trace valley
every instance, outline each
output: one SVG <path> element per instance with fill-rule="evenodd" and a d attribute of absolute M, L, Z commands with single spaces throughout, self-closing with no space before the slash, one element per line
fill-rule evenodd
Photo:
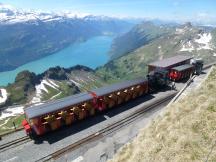
<path fill-rule="evenodd" d="M 99 36 L 114 35 L 122 33 L 127 31 L 131 28 L 132 24 L 123 20 L 118 19 L 104 16 L 84 15 L 74 15 L 70 12 L 60 13 L 48 13 L 36 11 L 27 11 L 19 9 L 14 8 L 11 6 L 0 4 L 0 58 L 0 72 L 6 71 L 13 70 L 25 64 L 39 59 L 55 53 L 59 52 L 72 45 L 76 43 L 84 42 L 94 37 Z"/>
<path fill-rule="evenodd" d="M 41 1 L 27 0 L 0 0 L 0 161 L 10 162 L 21 161 L 32 161 L 111 162 L 153 162 L 164 161 L 168 162 L 179 161 L 216 161 L 216 83 L 216 13 L 214 0 L 204 1 L 162 0 L 158 1 L 140 0 L 107 1 L 89 0 L 82 1 L 54 0 Z"/>
<path fill-rule="evenodd" d="M 51 67 L 59 66 L 67 68 L 74 66 L 78 64 L 87 66 L 94 69 L 96 67 L 104 65 L 109 59 L 108 53 L 113 39 L 113 36 L 97 36 L 99 37 L 94 37 L 86 41 L 81 43 L 77 43 L 66 48 L 60 51 L 53 54 L 34 61 L 30 62 L 19 67 L 12 71 L 0 72 L 0 86 L 7 86 L 8 83 L 13 83 L 17 74 L 25 70 L 28 70 L 35 73 L 36 74 L 42 73 Z"/>
<path fill-rule="evenodd" d="M 5 30 L 9 25 L 14 32 L 16 27 L 23 32 L 21 33 L 30 32 L 28 39 L 20 35 L 13 34 L 9 31 L 9 37 L 6 35 L 0 38 L 5 44 L 0 45 L 0 51 L 2 63 L 0 69 L 10 65 L 9 69 L 15 69 L 10 71 L 0 72 L 0 102 L 1 110 L 8 106 L 14 106 L 23 109 L 23 107 L 42 103 L 66 97 L 71 95 L 101 87 L 110 84 L 122 81 L 146 76 L 148 63 L 157 60 L 173 56 L 177 54 L 188 55 L 203 59 L 206 64 L 216 61 L 216 29 L 213 27 L 197 26 L 190 23 L 180 24 L 156 24 L 150 21 L 145 21 L 136 25 L 132 28 L 131 24 L 125 21 L 106 17 L 85 16 L 81 18 L 58 15 L 49 15 L 49 21 L 43 19 L 44 15 L 36 14 L 41 21 L 34 19 L 24 21 L 11 21 L 17 17 L 9 19 L 1 20 L 0 27 L 0 32 Z M 29 30 L 29 26 L 37 26 L 37 31 L 41 31 L 38 28 L 42 26 L 45 34 L 40 35 Z M 52 53 L 46 53 L 44 49 L 41 45 L 46 46 L 47 41 L 53 41 L 47 49 L 51 49 Z M 8 45 L 14 47 L 15 54 L 7 53 Z M 83 35 L 76 30 L 80 25 L 87 35 Z M 18 115 L 15 119 L 19 123 L 23 117 Z M 85 26 L 91 27 L 94 26 L 93 29 L 98 31 L 95 33 Z M 24 51 L 16 57 L 20 48 Z M 14 61 L 19 63 L 12 67 L 14 57 Z M 71 35 L 74 31 L 79 38 Z M 23 14 L 13 10 L 13 14 Z M 9 40 L 14 40 L 14 42 L 6 43 Z M 69 41 L 59 40 L 62 38 Z M 8 115 L 5 111 L 3 116 Z M 71 25 L 76 27 L 70 29 Z M 20 42 L 15 46 L 16 41 Z M 4 121 L 10 119 L 6 117 Z M 18 37 L 20 40 L 13 39 Z M 122 24 L 125 27 L 121 28 Z M 73 36 L 73 41 L 70 40 Z M 58 21 L 60 19 L 64 20 Z"/>
<path fill-rule="evenodd" d="M 42 102 L 48 100 L 58 99 L 70 95 L 96 88 L 104 85 L 145 76 L 147 73 L 147 65 L 151 62 L 160 59 L 173 56 L 177 54 L 190 55 L 204 60 L 205 64 L 216 61 L 216 54 L 215 40 L 216 36 L 214 28 L 209 28 L 194 26 L 189 23 L 173 26 L 168 25 L 159 26 L 149 22 L 140 23 L 128 32 L 116 38 L 108 36 L 102 36 L 93 38 L 82 45 L 77 45 L 81 48 L 76 48 L 72 50 L 65 50 L 65 52 L 58 53 L 29 64 L 31 66 L 25 66 L 11 75 L 14 77 L 18 74 L 14 83 L 13 80 L 9 80 L 10 84 L 4 84 L 8 97 L 6 105 L 27 104 L 33 104 L 37 102 Z M 31 76 L 28 80 L 26 76 L 20 80 L 18 79 L 20 74 L 29 75 Z M 7 77 L 2 77 L 3 82 L 8 76 L 6 72 L 0 74 L 2 76 L 6 73 Z M 130 44 L 131 46 L 129 50 L 127 46 L 121 46 L 125 44 Z M 108 62 L 108 53 L 112 57 Z M 30 72 L 23 73 L 22 70 L 29 70 Z M 122 49 L 123 53 L 122 53 L 115 49 Z M 135 44 L 129 43 L 136 39 Z M 78 64 L 84 65 L 86 66 L 75 66 Z M 36 77 L 36 79 L 31 80 L 32 77 Z M 47 77 L 46 73 L 51 74 Z M 53 78 L 51 76 L 59 76 Z"/>

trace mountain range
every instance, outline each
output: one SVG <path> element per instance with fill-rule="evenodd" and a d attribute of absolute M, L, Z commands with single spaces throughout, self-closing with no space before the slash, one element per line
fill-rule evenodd
<path fill-rule="evenodd" d="M 193 26 L 189 23 L 183 25 L 171 26 L 167 25 L 159 26 L 149 22 L 144 22 L 139 24 L 126 33 L 118 37 L 113 43 L 110 55 L 111 54 L 113 59 L 103 66 L 99 67 L 94 70 L 80 65 L 66 69 L 61 67 L 54 67 L 49 69 L 43 73 L 38 75 L 27 71 L 22 72 L 17 75 L 15 82 L 5 87 L 9 95 L 7 102 L 8 105 L 28 103 L 32 104 L 43 101 L 61 98 L 66 96 L 84 91 L 86 91 L 112 83 L 144 76 L 147 74 L 147 64 L 156 60 L 161 59 L 179 54 L 190 55 L 196 58 L 202 58 L 205 62 L 205 64 L 216 61 L 216 29 Z M 124 44 L 130 45 L 130 49 Z M 118 48 L 122 48 L 119 53 Z"/>
<path fill-rule="evenodd" d="M 45 20 L 43 16 L 38 16 L 38 19 L 29 19 L 25 21 L 14 21 L 5 18 L 0 25 L 0 33 L 3 37 L 0 38 L 0 69 L 10 69 L 32 60 L 42 57 L 60 49 L 74 42 L 109 32 L 120 34 L 113 41 L 110 53 L 111 60 L 103 66 L 99 67 L 94 70 L 81 65 L 69 68 L 55 67 L 49 69 L 42 73 L 37 75 L 28 71 L 24 71 L 18 74 L 14 83 L 2 88 L 6 90 L 8 95 L 6 105 L 23 104 L 33 104 L 44 101 L 56 99 L 116 82 L 145 76 L 147 73 L 147 66 L 150 62 L 179 54 L 190 55 L 196 58 L 202 58 L 206 64 L 216 61 L 216 27 L 197 26 L 193 25 L 189 22 L 181 25 L 177 24 L 168 24 L 156 23 L 153 21 L 145 21 L 132 27 L 130 23 L 122 20 L 105 17 L 85 16 L 59 16 L 60 20 L 49 17 L 49 21 Z M 27 15 L 33 12 L 25 12 Z M 4 12 L 10 13 L 6 9 Z M 25 61 L 20 63 L 20 59 Z M 19 64 L 14 64 L 17 60 Z M 14 11 L 11 15 L 18 12 Z"/>
<path fill-rule="evenodd" d="M 115 39 L 112 46 L 113 47 L 110 54 L 113 59 L 102 67 L 97 68 L 97 73 L 106 80 L 110 82 L 118 80 L 133 79 L 131 78 L 143 76 L 147 73 L 147 64 L 153 61 L 164 58 L 173 56 L 179 54 L 184 54 L 193 56 L 196 58 L 202 58 L 206 64 L 211 62 L 216 61 L 216 29 L 202 26 L 194 26 L 190 23 L 174 26 L 158 25 L 148 22 L 143 23 L 139 24 L 133 28 L 128 32 Z"/>
<path fill-rule="evenodd" d="M 0 4 L 0 58 L 0 71 L 5 71 L 14 69 L 24 64 L 54 53 L 76 42 L 84 41 L 92 37 L 101 35 L 114 34 L 119 34 L 124 32 L 128 30 L 132 27 L 132 24 L 123 20 L 104 16 L 82 15 L 77 15 L 70 12 L 52 13 L 48 13 L 32 11 L 26 11 L 19 9 L 14 8 L 8 5 Z"/>

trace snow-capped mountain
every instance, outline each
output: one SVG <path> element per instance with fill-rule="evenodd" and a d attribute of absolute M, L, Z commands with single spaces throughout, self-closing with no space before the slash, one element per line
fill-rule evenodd
<path fill-rule="evenodd" d="M 7 5 L 0 3 L 0 23 L 2 24 L 7 23 L 5 24 L 21 23 L 26 22 L 31 23 L 39 21 L 45 22 L 56 21 L 64 21 L 70 19 L 82 19 L 86 21 L 109 21 L 114 19 L 116 18 L 112 18 L 105 16 L 94 16 L 89 14 L 83 13 L 75 13 L 70 11 L 58 12 L 59 13 L 51 12 L 42 12 L 30 10 L 27 10 L 17 9 L 9 5 Z"/>
<path fill-rule="evenodd" d="M 79 41 L 86 40 L 92 37 L 107 34 L 118 34 L 129 30 L 132 24 L 120 19 L 103 16 L 97 16 L 85 14 L 75 13 L 68 11 L 55 13 L 49 12 L 42 12 L 29 10 L 29 11 L 18 9 L 8 5 L 0 4 L 0 57 L 1 55 L 0 64 L 0 71 L 11 70 L 30 61 L 34 61 L 35 60 L 54 53 L 62 49 L 75 42 Z"/>
<path fill-rule="evenodd" d="M 29 12 L 21 10 L 21 9 L 19 10 L 9 5 L 1 4 L 0 2 L 0 22 L 3 23 L 10 23 L 25 22 L 39 19 L 43 19 L 43 17 L 46 18 L 50 18 L 53 16 L 49 15 L 40 15 L 40 13 L 33 12 Z"/>

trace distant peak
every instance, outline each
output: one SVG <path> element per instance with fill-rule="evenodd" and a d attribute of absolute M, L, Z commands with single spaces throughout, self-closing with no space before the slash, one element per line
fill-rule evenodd
<path fill-rule="evenodd" d="M 186 22 L 186 23 L 182 25 L 185 27 L 191 28 L 192 26 L 191 22 Z"/>
<path fill-rule="evenodd" d="M 46 22 L 51 21 L 57 21 L 67 19 L 82 19 L 90 21 L 93 20 L 109 20 L 109 18 L 107 16 L 106 18 L 104 17 L 96 16 L 85 13 L 81 13 L 70 11 L 50 12 L 46 12 L 34 10 L 23 10 L 19 8 L 18 9 L 12 6 L 6 4 L 0 3 L 0 24 L 3 23 L 9 23 L 7 24 L 15 23 L 32 22 L 34 23 L 38 21 L 38 20 Z"/>
<path fill-rule="evenodd" d="M 143 21 L 142 24 L 149 25 L 154 25 L 154 23 L 150 21 Z"/>

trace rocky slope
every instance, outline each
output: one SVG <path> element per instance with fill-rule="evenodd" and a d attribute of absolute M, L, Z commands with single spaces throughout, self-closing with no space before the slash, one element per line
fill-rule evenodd
<path fill-rule="evenodd" d="M 28 71 L 21 72 L 17 75 L 14 84 L 9 84 L 6 88 L 8 96 L 7 97 L 6 105 L 25 104 L 32 104 L 39 103 L 43 101 L 58 99 L 67 96 L 96 88 L 105 85 L 104 81 L 97 76 L 95 74 L 94 70 L 84 66 L 77 65 L 73 67 L 65 69 L 66 68 L 57 67 L 51 68 L 41 74 L 37 75 Z"/>
<path fill-rule="evenodd" d="M 109 62 L 104 66 L 97 69 L 97 73 L 103 77 L 104 79 L 112 82 L 113 81 L 121 79 L 128 79 L 140 76 L 145 76 L 147 71 L 147 64 L 152 61 L 168 57 L 173 56 L 177 54 L 184 54 L 191 55 L 195 57 L 204 59 L 206 64 L 213 61 L 216 61 L 216 35 L 215 33 L 216 29 L 208 29 L 208 30 L 203 27 L 199 27 L 193 26 L 189 23 L 171 28 L 174 29 L 170 29 L 168 33 L 163 34 L 163 35 L 153 39 L 151 41 L 147 42 L 144 41 L 142 46 L 137 48 L 133 52 L 125 53 L 120 57 Z M 120 44 L 126 42 L 131 42 L 124 39 L 117 44 Z M 138 34 L 133 40 L 137 38 L 138 40 L 142 34 Z M 161 26 L 154 26 L 160 31 Z M 122 45 L 114 48 L 124 48 Z"/>
<path fill-rule="evenodd" d="M 83 15 L 75 15 L 69 12 L 59 13 L 47 13 L 32 11 L 26 11 L 19 9 L 19 10 L 10 6 L 6 5 L 0 4 L 0 58 L 0 71 L 12 70 L 19 66 L 31 61 L 38 59 L 51 54 L 60 50 L 75 42 L 84 41 L 89 38 L 95 36 L 107 34 L 118 34 L 127 31 L 132 25 L 132 24 L 120 19 L 107 17 L 103 16 Z"/>

